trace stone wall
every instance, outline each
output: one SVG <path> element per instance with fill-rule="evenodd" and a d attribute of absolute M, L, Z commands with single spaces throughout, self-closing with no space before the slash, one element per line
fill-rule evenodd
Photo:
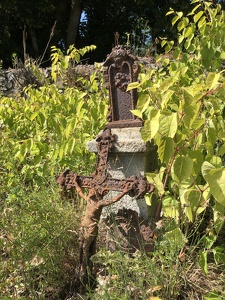
<path fill-rule="evenodd" d="M 45 79 L 50 78 L 50 74 L 51 70 L 50 68 L 42 69 L 38 69 L 38 76 L 35 75 L 32 68 L 27 67 L 25 68 L 16 69 L 0 70 L 0 95 L 9 96 L 13 96 L 17 95 L 22 92 L 23 88 L 31 84 L 38 87 L 42 85 Z M 73 71 L 69 70 L 69 77 L 74 71 L 74 76 L 77 75 L 88 76 L 95 71 L 95 67 L 92 65 L 77 65 Z"/>
<path fill-rule="evenodd" d="M 22 68 L 20 69 L 16 69 L 0 70 L 0 94 L 6 96 L 13 96 L 18 94 L 21 93 L 24 87 L 29 85 L 30 84 L 34 84 L 40 87 L 40 83 L 30 68 Z"/>
<path fill-rule="evenodd" d="M 29 66 L 25 68 L 13 69 L 4 70 L 0 69 L 0 95 L 8 96 L 12 96 L 17 95 L 22 92 L 23 88 L 29 85 L 29 84 L 33 84 L 37 86 L 37 87 L 42 85 L 45 78 L 49 78 L 51 70 L 50 68 L 42 69 L 38 69 L 42 78 L 41 80 L 35 76 L 33 70 Z M 74 72 L 77 76 L 81 75 L 85 77 L 90 75 L 96 70 L 94 65 L 80 65 L 82 64 L 76 66 L 73 70 L 69 70 L 69 77 Z M 140 64 L 150 68 L 155 68 L 155 61 L 151 58 L 140 58 L 139 61 Z"/>

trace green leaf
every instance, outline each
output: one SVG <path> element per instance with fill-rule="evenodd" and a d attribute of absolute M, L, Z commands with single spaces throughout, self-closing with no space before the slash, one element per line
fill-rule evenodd
<path fill-rule="evenodd" d="M 41 155 L 37 155 L 37 157 L 36 155 L 33 161 L 34 165 L 38 165 L 41 161 L 42 158 Z"/>
<path fill-rule="evenodd" d="M 158 152 L 159 158 L 162 164 L 163 163 L 169 164 L 169 163 L 171 160 L 172 156 L 174 152 L 174 148 L 175 146 L 174 142 L 172 138 L 167 137 L 165 138 L 161 138 L 158 143 L 157 141 L 158 148 Z"/>
<path fill-rule="evenodd" d="M 141 111 L 136 109 L 137 110 L 131 110 L 132 113 L 139 118 L 142 119 L 142 112 Z"/>
<path fill-rule="evenodd" d="M 177 15 L 180 17 L 178 18 L 182 18 L 183 14 L 183 12 L 181 11 L 179 12 L 177 12 Z"/>
<path fill-rule="evenodd" d="M 216 168 L 221 168 L 222 166 L 222 161 L 220 157 L 218 156 L 212 156 L 209 162 Z"/>
<path fill-rule="evenodd" d="M 196 14 L 194 16 L 194 22 L 197 23 L 199 19 L 200 19 L 203 14 L 203 11 L 201 10 Z"/>
<path fill-rule="evenodd" d="M 149 194 L 147 194 L 149 193 L 145 194 L 144 198 L 145 198 L 146 203 L 148 206 L 152 206 L 152 199 L 154 194 L 153 193 Z"/>
<path fill-rule="evenodd" d="M 142 129 L 142 137 L 144 140 L 145 141 L 152 140 L 150 139 L 154 138 L 159 129 L 159 123 L 160 111 L 152 109 L 150 113 L 150 120 L 145 121 L 144 125 Z"/>
<path fill-rule="evenodd" d="M 171 174 L 173 179 L 178 183 L 182 183 L 184 180 L 189 178 L 192 172 L 193 166 L 193 162 L 191 158 L 187 156 L 177 156 L 175 160 L 172 167 Z"/>
<path fill-rule="evenodd" d="M 139 82 L 132 82 L 128 85 L 127 90 L 128 91 L 129 91 L 133 89 L 137 88 L 141 85 L 140 84 Z"/>
<path fill-rule="evenodd" d="M 214 50 L 208 45 L 207 44 L 205 45 L 201 48 L 200 52 L 202 56 L 204 67 L 208 68 L 211 64 L 211 60 L 214 54 Z"/>
<path fill-rule="evenodd" d="M 174 26 L 174 24 L 181 18 L 177 15 L 173 17 L 175 18 L 172 19 L 172 26 Z"/>
<path fill-rule="evenodd" d="M 172 196 L 168 195 L 167 195 L 163 197 L 162 201 L 162 205 L 165 217 L 169 217 L 171 218 L 178 219 L 179 217 L 179 212 L 180 204 L 178 200 Z"/>
<path fill-rule="evenodd" d="M 163 195 L 164 193 L 164 188 L 161 178 L 160 179 L 160 174 L 154 173 L 146 173 L 146 175 L 148 182 L 154 185 L 158 191 L 159 195 Z"/>
<path fill-rule="evenodd" d="M 170 10 L 166 13 L 166 17 L 167 16 L 174 13 L 174 11 L 171 7 Z"/>
<path fill-rule="evenodd" d="M 225 59 L 225 51 L 223 51 L 222 53 L 221 51 L 220 57 L 221 59 Z"/>
<path fill-rule="evenodd" d="M 215 168 L 212 164 L 206 161 L 205 161 L 202 166 L 202 172 L 204 179 L 208 182 L 210 189 L 211 192 L 216 201 L 217 201 L 222 205 L 225 207 L 225 168 L 223 167 L 219 168 Z"/>
<path fill-rule="evenodd" d="M 217 236 L 216 235 L 214 236 L 209 236 L 205 235 L 203 238 L 202 243 L 203 241 L 204 246 L 207 250 L 211 249 L 213 245 L 216 241 L 217 240 Z"/>
<path fill-rule="evenodd" d="M 37 116 L 39 112 L 38 111 L 34 112 L 30 117 L 30 120 L 33 121 Z"/>
<path fill-rule="evenodd" d="M 178 124 L 177 119 L 177 113 L 172 113 L 168 114 L 166 113 L 162 113 L 159 120 L 159 131 L 162 136 L 167 137 L 173 138 L 175 136 L 177 129 Z"/>
<path fill-rule="evenodd" d="M 175 50 L 173 52 L 173 57 L 175 60 L 178 59 L 181 54 L 181 52 L 180 48 L 175 48 Z M 174 91 L 173 92 L 174 94 Z"/>
<path fill-rule="evenodd" d="M 178 30 L 179 31 L 180 31 L 185 28 L 188 24 L 189 23 L 189 19 L 187 17 L 183 17 L 185 18 L 182 18 L 180 22 L 179 22 L 177 26 Z"/>
<path fill-rule="evenodd" d="M 188 156 L 191 157 L 191 158 L 193 162 L 193 173 L 195 176 L 199 174 L 201 170 L 201 168 L 203 161 L 203 155 L 201 151 L 199 150 L 193 150 L 188 152 Z"/>
<path fill-rule="evenodd" d="M 182 43 L 184 39 L 184 35 L 182 35 L 180 34 L 178 38 L 178 43 L 181 44 Z"/>
<path fill-rule="evenodd" d="M 223 144 L 219 149 L 219 155 L 222 156 L 225 154 L 225 144 Z"/>
<path fill-rule="evenodd" d="M 148 94 L 142 93 L 143 94 L 139 94 L 141 95 L 139 96 L 136 109 L 140 110 L 143 113 L 149 105 L 151 99 Z"/>
<path fill-rule="evenodd" d="M 190 26 L 185 29 L 184 32 L 184 37 L 187 38 L 191 35 L 193 34 L 194 30 L 193 26 L 190 25 Z"/>
<path fill-rule="evenodd" d="M 207 253 L 206 251 L 202 251 L 199 253 L 199 257 L 198 261 L 201 268 L 206 275 L 208 274 L 208 270 L 207 257 Z"/>
<path fill-rule="evenodd" d="M 187 125 L 187 127 L 191 126 L 197 115 L 199 110 L 200 105 L 201 104 L 196 101 L 197 99 L 196 95 L 197 91 L 192 87 L 186 87 L 182 88 L 183 92 L 184 102 L 183 109 L 186 115 L 186 119 L 185 121 Z"/>
<path fill-rule="evenodd" d="M 221 263 L 225 263 L 225 258 L 224 247 L 216 246 L 213 250 L 214 259 L 216 263 L 217 264 Z"/>
<path fill-rule="evenodd" d="M 188 189 L 184 194 L 184 196 L 185 202 L 187 206 L 186 214 L 191 222 L 194 222 L 195 214 L 197 212 L 197 208 L 200 206 L 202 201 L 203 201 L 202 196 L 202 192 L 196 189 L 190 188 L 192 189 Z M 203 211 L 205 208 L 204 206 Z M 200 210 L 199 213 L 201 212 Z"/>
<path fill-rule="evenodd" d="M 31 138 L 27 140 L 26 143 L 27 150 L 30 151 L 32 149 L 33 145 L 33 139 Z"/>
<path fill-rule="evenodd" d="M 215 128 L 213 127 L 209 127 L 207 131 L 208 142 L 212 145 L 216 142 L 217 138 L 217 133 Z"/>
<path fill-rule="evenodd" d="M 209 73 L 206 80 L 206 84 L 208 88 L 208 90 L 210 90 L 214 89 L 217 85 L 220 78 L 220 73 L 216 73 L 210 72 L 212 73 Z"/>
<path fill-rule="evenodd" d="M 163 92 L 161 104 L 162 110 L 167 104 L 167 103 L 171 98 L 174 93 L 174 91 L 172 90 L 167 90 L 164 94 Z"/>
<path fill-rule="evenodd" d="M 144 141 L 145 142 L 150 141 L 151 139 L 151 124 L 150 120 L 146 120 L 144 123 L 144 125 L 141 130 L 141 134 L 142 138 Z"/>
<path fill-rule="evenodd" d="M 167 53 L 170 52 L 174 44 L 174 41 L 169 41 L 168 40 L 167 45 L 165 49 L 166 54 Z"/>

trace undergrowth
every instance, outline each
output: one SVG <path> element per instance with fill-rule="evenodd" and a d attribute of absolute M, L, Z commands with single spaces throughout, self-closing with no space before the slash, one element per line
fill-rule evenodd
<path fill-rule="evenodd" d="M 7 198 L 4 204 L 1 202 L 0 243 L 1 254 L 0 259 L 0 300 L 4 296 L 8 299 L 64 299 L 69 291 L 73 288 L 77 278 L 79 252 L 78 231 L 81 212 L 81 207 L 78 208 L 74 202 L 62 201 L 58 189 L 50 188 L 32 192 L 21 191 L 15 196 Z"/>
<path fill-rule="evenodd" d="M 179 300 L 188 299 L 217 300 L 225 298 L 224 269 L 225 260 L 223 227 L 225 212 L 225 179 L 224 157 L 225 153 L 224 92 L 225 88 L 223 62 L 225 57 L 224 38 L 224 23 L 225 15 L 220 6 L 212 7 L 211 2 L 194 0 L 197 5 L 186 18 L 182 12 L 169 11 L 174 15 L 172 23 L 177 25 L 180 33 L 177 47 L 173 41 L 162 40 L 166 53 L 172 53 L 173 61 L 166 57 L 157 58 L 157 68 L 140 74 L 140 81 L 130 84 L 129 89 L 138 88 L 140 97 L 134 114 L 144 121 L 142 136 L 145 142 L 153 141 L 158 147 L 160 169 L 154 173 L 148 173 L 147 178 L 155 187 L 154 194 L 146 197 L 147 204 L 153 207 L 157 198 L 156 215 L 151 217 L 155 226 L 153 251 L 148 253 L 137 251 L 132 255 L 119 251 L 111 253 L 102 245 L 98 253 L 92 257 L 96 272 L 96 288 L 86 285 L 87 294 L 81 292 L 83 283 L 79 281 L 79 229 L 83 206 L 81 200 L 63 199 L 58 188 L 52 180 L 63 169 L 68 167 L 79 173 L 89 172 L 93 160 L 85 148 L 86 141 L 92 139 L 105 125 L 108 99 L 103 84 L 103 79 L 97 71 L 88 79 L 76 78 L 76 87 L 71 86 L 66 73 L 72 59 L 76 65 L 84 53 L 95 47 L 78 50 L 72 46 L 65 57 L 59 49 L 52 48 L 52 83 L 47 82 L 39 88 L 30 86 L 16 98 L 1 97 L 0 116 L 0 215 L 0 299 L 58 299 L 127 300 L 131 299 L 154 300 Z M 62 88 L 57 84 L 63 82 Z"/>

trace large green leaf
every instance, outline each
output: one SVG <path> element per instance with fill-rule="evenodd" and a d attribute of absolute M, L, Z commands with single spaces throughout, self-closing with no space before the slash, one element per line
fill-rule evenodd
<path fill-rule="evenodd" d="M 158 143 L 157 141 L 158 149 L 158 155 L 161 162 L 164 163 L 168 164 L 170 161 L 174 152 L 174 142 L 172 138 L 168 137 L 165 138 L 161 138 Z"/>
<path fill-rule="evenodd" d="M 223 167 L 219 168 L 215 168 L 212 164 L 206 161 L 205 161 L 202 166 L 202 173 L 204 177 L 204 178 L 208 183 L 212 194 L 216 201 L 218 201 L 221 205 L 225 206 L 225 168 Z"/>
<path fill-rule="evenodd" d="M 190 221 L 193 222 L 194 222 L 195 215 L 197 212 L 200 213 L 205 209 L 205 207 L 201 207 L 201 204 L 203 200 L 202 194 L 200 190 L 191 188 L 192 189 L 186 189 L 188 190 L 184 193 L 184 197 L 186 205 L 185 209 L 185 213 Z"/>
<path fill-rule="evenodd" d="M 203 161 L 203 155 L 201 151 L 199 150 L 191 150 L 193 151 L 189 151 L 188 154 L 192 159 L 193 163 L 193 173 L 196 177 L 201 170 L 201 168 Z"/>
<path fill-rule="evenodd" d="M 173 218 L 178 220 L 179 216 L 180 203 L 177 199 L 170 195 L 167 195 L 163 197 L 162 202 L 163 210 L 164 212 L 164 216 L 167 217 Z"/>
<path fill-rule="evenodd" d="M 142 137 L 144 140 L 145 141 L 152 140 L 150 139 L 154 138 L 159 129 L 159 122 L 160 112 L 156 110 L 151 110 L 150 115 L 150 120 L 145 121 L 144 125 L 142 129 Z"/>
<path fill-rule="evenodd" d="M 178 122 L 177 113 L 171 113 L 169 114 L 165 112 L 161 114 L 159 121 L 159 131 L 162 136 L 167 137 L 173 138 L 175 135 L 177 130 Z"/>
<path fill-rule="evenodd" d="M 187 120 L 188 118 L 188 122 L 187 126 L 190 126 L 195 119 L 198 113 L 200 106 L 200 102 L 197 101 L 199 96 L 198 97 L 199 91 L 199 86 L 197 85 L 195 86 L 182 88 L 184 100 L 183 109 L 186 115 Z M 186 122 L 187 124 L 187 121 Z"/>
<path fill-rule="evenodd" d="M 182 183 L 184 180 L 189 178 L 192 172 L 193 167 L 193 163 L 192 159 L 188 156 L 181 155 L 183 156 L 177 156 L 173 164 L 171 172 L 172 178 L 178 183 Z"/>
<path fill-rule="evenodd" d="M 216 85 L 217 85 L 221 74 L 219 73 L 210 72 L 207 77 L 206 81 L 206 85 L 207 85 L 209 90 L 210 90 L 216 87 Z"/>

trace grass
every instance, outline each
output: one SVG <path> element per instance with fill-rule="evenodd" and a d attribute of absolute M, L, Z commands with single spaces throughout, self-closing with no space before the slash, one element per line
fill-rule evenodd
<path fill-rule="evenodd" d="M 6 297 L 16 299 L 59 299 L 64 297 L 70 290 L 76 280 L 79 251 L 78 233 L 80 213 L 76 209 L 76 204 L 66 201 L 62 201 L 59 192 L 42 190 L 27 194 L 22 191 L 16 195 L 7 198 L 5 202 L 1 207 L 0 236 L 0 247 L 1 251 L 0 262 L 0 300 Z"/>
<path fill-rule="evenodd" d="M 65 200 L 61 198 L 58 187 L 53 186 L 49 188 L 31 192 L 20 190 L 7 198 L 1 205 L 0 238 L 0 300 L 9 299 L 17 299 L 21 300 L 36 299 L 63 300 L 67 299 L 116 300 L 138 300 L 163 299 L 167 300 L 200 299 L 205 300 L 214 299 L 225 299 L 225 269 L 223 264 L 217 265 L 213 261 L 208 265 L 209 275 L 205 275 L 197 264 L 198 256 L 197 247 L 191 246 L 186 249 L 185 255 L 181 258 L 179 254 L 179 244 L 173 243 L 170 235 L 161 235 L 159 239 L 155 239 L 154 249 L 150 254 L 139 250 L 132 254 L 126 253 L 120 249 L 113 252 L 108 251 L 104 244 L 100 242 L 99 251 L 92 258 L 96 272 L 96 286 L 86 286 L 87 290 L 86 294 L 81 292 L 83 284 L 78 280 L 79 248 L 79 229 L 83 206 L 79 200 Z"/>

